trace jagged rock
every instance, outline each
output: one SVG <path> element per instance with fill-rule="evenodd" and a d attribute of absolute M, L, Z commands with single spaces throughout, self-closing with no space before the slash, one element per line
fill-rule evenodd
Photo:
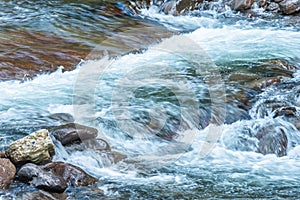
<path fill-rule="evenodd" d="M 48 172 L 42 169 L 42 167 L 31 163 L 28 163 L 21 167 L 17 174 L 19 179 L 24 182 L 29 183 L 35 187 L 39 189 L 41 189 L 52 192 L 60 193 L 64 192 L 67 187 L 67 182 L 62 178 L 64 177 L 58 176 L 50 172 Z"/>
<path fill-rule="evenodd" d="M 82 140 L 93 139 L 91 138 L 96 138 L 98 134 L 98 130 L 94 128 L 82 125 L 75 123 L 71 123 L 63 125 L 54 128 L 50 131 L 53 136 L 64 145 L 69 145 L 76 142 L 81 142 Z"/>
<path fill-rule="evenodd" d="M 12 182 L 14 178 L 16 173 L 16 169 L 14 165 L 13 165 L 9 159 L 1 158 L 0 159 L 0 190 L 8 188 L 9 186 Z"/>
<path fill-rule="evenodd" d="M 279 157 L 285 156 L 287 154 L 286 150 L 287 150 L 288 139 L 283 129 L 280 128 L 272 125 L 270 126 L 264 127 L 260 129 L 256 135 L 259 141 L 258 146 L 258 151 L 264 155 L 269 154 L 275 154 Z"/>
<path fill-rule="evenodd" d="M 97 180 L 97 179 L 91 176 L 78 167 L 71 164 L 66 163 L 62 162 L 52 162 L 42 167 L 45 171 L 50 172 L 58 176 L 63 178 L 67 183 L 68 185 L 73 186 L 85 186 L 93 184 L 98 181 Z"/>
<path fill-rule="evenodd" d="M 254 0 L 233 0 L 231 6 L 232 4 L 232 8 L 237 11 L 245 11 L 251 8 L 251 7 L 254 2 Z"/>
<path fill-rule="evenodd" d="M 42 129 L 31 134 L 12 143 L 9 146 L 5 153 L 8 158 L 16 165 L 21 165 L 25 163 L 31 162 L 37 164 L 42 164 L 47 163 L 51 161 L 51 157 L 53 156 L 55 152 L 54 149 L 54 145 L 49 135 L 48 130 L 44 129 Z"/>
<path fill-rule="evenodd" d="M 300 11 L 300 0 L 284 0 L 279 3 L 280 10 L 285 14 L 293 14 L 299 11 Z"/>

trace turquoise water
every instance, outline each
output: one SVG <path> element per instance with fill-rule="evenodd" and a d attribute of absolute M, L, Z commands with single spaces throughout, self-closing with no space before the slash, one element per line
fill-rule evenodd
<path fill-rule="evenodd" d="M 21 83 L 17 81 L 0 82 L 0 93 L 1 149 L 5 148 L 10 142 L 40 128 L 57 125 L 46 117 L 55 113 L 69 113 L 73 115 L 76 122 L 95 127 L 100 131 L 99 137 L 106 139 L 115 151 L 128 156 L 127 160 L 114 164 L 110 163 L 105 155 L 90 149 L 69 154 L 57 143 L 55 160 L 61 160 L 72 163 L 81 167 L 91 174 L 99 178 L 99 183 L 90 187 L 68 188 L 69 199 L 158 199 L 251 198 L 261 199 L 272 198 L 299 198 L 300 166 L 299 130 L 293 124 L 282 118 L 273 118 L 266 101 L 279 101 L 299 109 L 299 71 L 291 72 L 261 63 L 274 59 L 284 59 L 299 69 L 300 61 L 300 35 L 297 27 L 286 25 L 284 20 L 275 27 L 265 21 L 256 19 L 250 20 L 231 13 L 232 19 L 225 19 L 221 16 L 200 15 L 175 17 L 158 13 L 155 8 L 143 11 L 141 15 L 122 19 L 149 20 L 164 26 L 169 30 L 182 32 L 149 47 L 145 50 L 116 57 L 82 61 L 72 72 L 62 72 L 62 68 L 51 74 L 42 74 L 31 80 Z M 288 139 L 287 155 L 280 158 L 273 154 L 264 155 L 257 152 L 257 139 L 252 135 L 261 127 L 268 127 L 270 124 L 286 131 Z M 105 32 L 110 32 L 109 28 L 95 25 L 87 20 L 79 13 L 81 23 L 71 22 L 80 26 L 79 32 L 73 35 L 65 32 L 65 37 L 92 38 L 89 27 L 95 27 Z M 33 188 L 15 183 L 10 190 L 0 192 L 2 199 L 19 198 L 24 191 L 32 191 Z M 283 86 L 274 85 L 260 91 L 253 89 L 256 81 L 278 76 L 284 77 L 282 81 Z M 26 26 L 27 22 L 5 15 L 12 21 L 11 26 Z M 58 6 L 55 12 L 60 11 L 59 7 L 78 6 L 69 2 L 54 1 Z M 61 24 L 58 19 L 41 10 L 41 16 L 49 15 L 49 19 L 57 21 L 50 26 Z M 101 40 L 89 55 L 95 57 L 102 46 Z M 17 6 L 17 2 L 0 2 L 7 6 Z M 28 23 L 33 28 L 42 29 L 37 20 L 36 24 Z M 85 8 L 91 5 L 79 4 Z M 118 22 L 113 19 L 109 24 Z M 83 21 L 88 26 L 82 26 Z M 93 1 L 92 8 L 96 5 Z"/>

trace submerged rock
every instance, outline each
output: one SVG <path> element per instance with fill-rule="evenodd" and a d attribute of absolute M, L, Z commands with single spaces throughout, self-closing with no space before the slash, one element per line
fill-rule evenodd
<path fill-rule="evenodd" d="M 289 106 L 291 107 L 285 107 L 279 108 L 274 111 L 274 118 L 278 117 L 282 117 L 285 120 L 291 123 L 299 130 L 300 130 L 300 114 L 295 107 Z"/>
<path fill-rule="evenodd" d="M 100 151 L 109 151 L 111 150 L 110 146 L 105 140 L 101 139 L 87 139 L 89 140 L 84 140 L 83 142 L 85 146 L 85 147 L 93 149 Z"/>
<path fill-rule="evenodd" d="M 67 187 L 67 183 L 66 182 L 61 176 L 58 176 L 50 172 L 48 172 L 44 170 L 40 166 L 30 163 L 23 165 L 22 167 L 18 172 L 18 176 L 21 181 L 28 183 L 39 189 L 42 189 L 47 191 L 60 193 L 64 192 Z"/>
<path fill-rule="evenodd" d="M 278 3 L 272 2 L 266 7 L 267 12 L 268 11 L 277 12 L 280 10 L 279 5 Z"/>
<path fill-rule="evenodd" d="M 82 125 L 75 123 L 67 123 L 69 124 L 62 125 L 54 128 L 50 131 L 53 136 L 64 145 L 69 145 L 76 142 L 81 142 L 82 140 L 93 139 L 91 138 L 96 138 L 98 134 L 98 130 L 94 128 Z"/>
<path fill-rule="evenodd" d="M 264 155 L 269 154 L 275 154 L 279 157 L 285 156 L 287 154 L 286 150 L 287 150 L 288 139 L 283 129 L 282 128 L 271 125 L 260 129 L 256 135 L 259 141 L 258 146 L 258 151 Z"/>
<path fill-rule="evenodd" d="M 55 153 L 54 149 L 54 145 L 49 135 L 48 130 L 44 129 L 42 129 L 31 134 L 12 143 L 9 146 L 5 153 L 8 158 L 16 165 L 21 165 L 25 163 L 31 162 L 37 164 L 42 164 L 50 162 L 52 157 Z"/>
<path fill-rule="evenodd" d="M 39 191 L 33 191 L 35 192 L 29 191 L 21 191 L 19 195 L 18 193 L 16 196 L 16 199 L 29 200 L 64 200 L 68 198 L 68 195 L 63 193 L 51 193 L 41 190 Z"/>
<path fill-rule="evenodd" d="M 97 179 L 91 176 L 78 167 L 71 164 L 66 163 L 62 162 L 52 162 L 42 167 L 45 171 L 49 172 L 63 178 L 69 186 L 84 186 L 91 185 L 97 182 Z"/>
<path fill-rule="evenodd" d="M 12 182 L 14 178 L 16 173 L 16 169 L 14 165 L 13 165 L 9 159 L 1 158 L 0 159 L 0 190 L 8 188 L 9 186 Z"/>
<path fill-rule="evenodd" d="M 75 121 L 74 117 L 70 114 L 66 113 L 56 113 L 49 115 L 47 118 L 51 119 L 50 120 L 59 122 L 64 123 L 71 123 Z"/>
<path fill-rule="evenodd" d="M 285 14 L 293 14 L 299 11 L 300 11 L 300 0 L 284 0 L 279 3 L 280 10 Z"/>

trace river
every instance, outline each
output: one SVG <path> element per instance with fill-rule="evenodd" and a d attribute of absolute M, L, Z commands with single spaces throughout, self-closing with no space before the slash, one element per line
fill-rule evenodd
<path fill-rule="evenodd" d="M 97 184 L 89 187 L 67 188 L 68 199 L 227 199 L 248 198 L 263 199 L 300 199 L 300 118 L 280 116 L 282 110 L 291 108 L 298 117 L 300 112 L 300 70 L 300 45 L 299 22 L 293 24 L 293 18 L 271 15 L 249 18 L 228 8 L 221 12 L 212 9 L 183 16 L 163 15 L 155 5 L 137 15 L 122 14 L 122 2 L 108 1 L 0 1 L 0 32 L 2 48 L 7 47 L 1 54 L 2 72 L 0 86 L 0 150 L 4 150 L 11 142 L 41 128 L 57 125 L 46 116 L 57 113 L 68 113 L 74 116 L 76 122 L 97 128 L 100 132 L 99 137 L 106 140 L 114 150 L 127 156 L 126 160 L 112 165 L 104 154 L 91 149 L 69 153 L 57 143 L 54 160 L 76 164 L 100 180 Z M 257 134 L 268 131 L 273 135 L 273 145 L 280 144 L 282 137 L 281 133 L 285 134 L 287 141 L 286 151 L 278 158 L 274 153 L 263 155 Z M 15 182 L 9 190 L 0 191 L 0 199 L 19 199 L 24 191 L 35 191 L 30 186 Z M 31 72 L 38 76 L 26 76 L 29 66 L 34 66 Z M 270 87 L 266 81 L 281 79 Z M 45 65 L 55 61 L 50 71 Z M 20 71 L 14 69 L 14 65 L 20 65 Z M 21 66 L 28 62 L 28 66 Z"/>

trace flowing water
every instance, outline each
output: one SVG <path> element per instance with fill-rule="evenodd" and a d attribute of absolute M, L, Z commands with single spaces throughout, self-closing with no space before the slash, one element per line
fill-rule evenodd
<path fill-rule="evenodd" d="M 55 160 L 65 161 L 79 166 L 99 179 L 99 183 L 90 187 L 70 188 L 66 191 L 70 199 L 207 199 L 213 198 L 300 199 L 300 134 L 299 130 L 300 94 L 300 74 L 297 70 L 300 66 L 300 41 L 299 26 L 292 24 L 289 17 L 270 17 L 250 19 L 226 9 L 221 13 L 214 10 L 205 11 L 186 16 L 175 16 L 160 14 L 158 8 L 143 9 L 140 15 L 136 16 L 123 15 L 106 21 L 105 11 L 96 16 L 80 11 L 87 8 L 103 10 L 104 4 L 97 1 L 89 1 L 85 4 L 75 1 L 51 1 L 41 4 L 26 0 L 28 7 L 19 6 L 20 1 L 0 1 L 1 6 L 16 9 L 17 15 L 1 13 L 0 20 L 7 22 L 1 24 L 1 34 L 12 27 L 24 27 L 49 34 L 59 32 L 60 37 L 92 47 L 86 55 L 88 59 L 82 60 L 73 71 L 64 72 L 62 66 L 50 74 L 40 74 L 32 80 L 13 80 L 0 82 L 0 130 L 1 150 L 5 149 L 11 142 L 40 128 L 49 127 L 60 124 L 47 116 L 57 113 L 68 113 L 73 115 L 76 122 L 95 127 L 99 130 L 99 137 L 108 141 L 114 151 L 127 156 L 125 160 L 114 164 L 105 154 L 92 149 L 69 152 L 57 142 Z M 260 154 L 259 140 L 256 135 L 266 130 L 275 135 L 274 144 L 281 137 L 278 131 L 285 134 L 287 138 L 287 152 L 281 158 L 273 154 Z M 144 41 L 149 45 L 149 29 L 140 25 L 147 23 L 164 31 L 181 33 L 164 39 L 159 43 L 153 43 L 141 51 L 127 52 L 142 47 L 138 45 Z M 31 187 L 15 182 L 10 190 L 0 191 L 0 197 L 4 199 L 20 199 L 25 191 L 34 191 Z M 123 51 L 118 51 L 118 43 L 111 45 L 112 50 L 103 57 L 103 49 L 116 40 L 107 37 L 117 23 L 120 27 L 133 25 L 135 29 L 124 29 L 116 34 L 117 41 L 126 41 L 127 48 L 119 47 Z M 282 109 L 293 108 L 295 117 L 277 116 Z M 267 87 L 261 87 L 262 83 L 280 76 L 281 82 Z M 40 17 L 29 19 L 24 9 L 32 14 L 31 9 L 35 9 Z M 70 15 L 65 24 L 57 14 Z M 282 63 L 288 63 L 292 71 L 284 68 Z M 120 52 L 117 57 L 108 57 L 116 52 Z M 129 24 L 130 20 L 135 21 L 139 26 Z M 94 23 L 97 17 L 101 18 L 99 24 Z M 161 36 L 156 36 L 156 42 L 160 40 Z M 106 37 L 100 41 L 96 37 Z M 43 51 L 47 52 L 47 46 Z"/>

